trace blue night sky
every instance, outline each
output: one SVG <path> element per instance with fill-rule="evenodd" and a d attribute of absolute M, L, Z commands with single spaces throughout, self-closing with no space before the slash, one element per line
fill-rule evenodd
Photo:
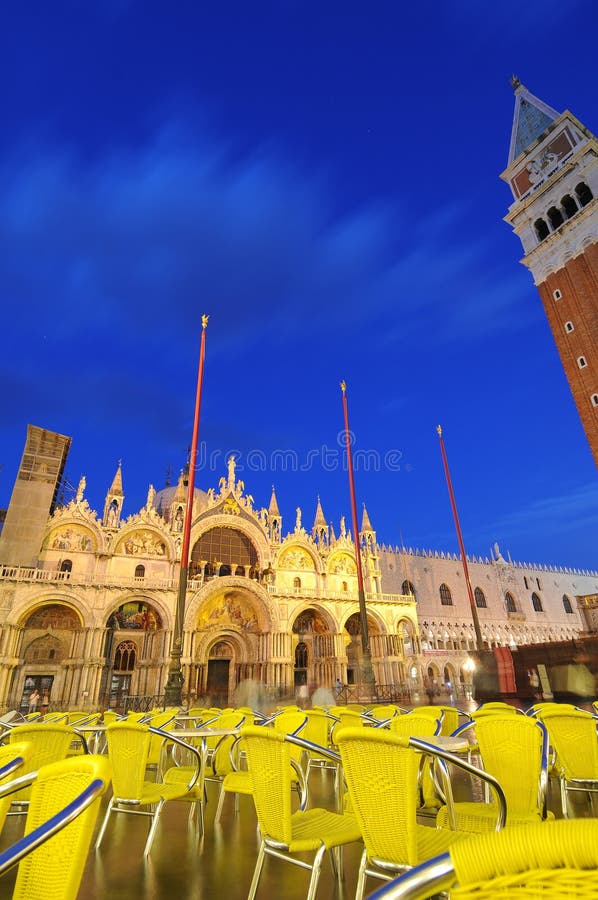
<path fill-rule="evenodd" d="M 29 422 L 73 437 L 66 475 L 73 486 L 86 474 L 88 501 L 98 511 L 122 457 L 126 516 L 143 506 L 150 481 L 160 490 L 171 467 L 175 481 L 191 440 L 201 312 L 209 313 L 197 487 L 216 487 L 230 451 L 239 455 L 238 473 L 258 506 L 267 505 L 275 483 L 285 531 L 293 528 L 297 504 L 309 529 L 319 492 L 327 519 L 349 518 L 348 484 L 339 438 L 343 423 L 339 380 L 346 378 L 354 443 L 358 505 L 365 501 L 380 542 L 455 551 L 457 546 L 435 428 L 442 423 L 467 550 L 486 555 L 494 540 L 516 560 L 597 567 L 598 487 L 595 469 L 531 274 L 519 263 L 522 247 L 503 219 L 512 196 L 498 175 L 506 167 L 514 101 L 508 78 L 515 72 L 530 91 L 560 111 L 568 108 L 595 132 L 595 54 L 598 8 L 594 0 L 417 2 L 185 2 L 36 2 L 3 6 L 0 63 L 4 88 L 0 145 L 0 288 L 2 303 L 0 506 L 8 505 Z"/>

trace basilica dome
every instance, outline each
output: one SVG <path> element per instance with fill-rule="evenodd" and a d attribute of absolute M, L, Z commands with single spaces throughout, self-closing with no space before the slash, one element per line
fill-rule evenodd
<path fill-rule="evenodd" d="M 187 489 L 185 485 L 181 491 L 181 485 L 173 485 L 156 492 L 153 502 L 153 507 L 167 522 L 170 521 L 171 511 L 174 505 L 179 505 L 186 506 Z M 194 490 L 194 514 L 196 515 L 204 511 L 208 505 L 207 493 L 196 487 Z"/>

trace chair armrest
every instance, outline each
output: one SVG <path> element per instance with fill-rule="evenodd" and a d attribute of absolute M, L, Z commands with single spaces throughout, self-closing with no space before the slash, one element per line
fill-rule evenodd
<path fill-rule="evenodd" d="M 449 853 L 444 853 L 425 862 L 413 868 L 376 891 L 369 896 L 369 900 L 423 900 L 446 890 L 455 882 L 455 873 L 453 864 Z"/>
<path fill-rule="evenodd" d="M 286 735 L 285 740 L 302 748 L 307 751 L 329 759 L 339 764 L 342 761 L 340 755 L 336 752 L 307 740 L 296 735 L 292 734 L 293 735 Z"/>
<path fill-rule="evenodd" d="M 24 857 L 36 849 L 68 825 L 93 803 L 97 796 L 104 790 L 105 782 L 98 778 L 89 785 L 72 801 L 56 814 L 0 854 L 0 876 L 13 867 Z M 25 776 L 14 781 L 23 781 L 25 777 L 29 778 L 29 783 L 36 777 L 38 773 L 31 773 L 33 777 Z"/>
<path fill-rule="evenodd" d="M 195 755 L 196 761 L 195 770 L 191 779 L 187 786 L 187 790 L 191 790 L 199 779 L 204 763 L 206 750 L 205 747 L 205 741 L 202 741 L 202 751 L 198 750 L 197 748 L 178 737 L 172 732 L 149 726 L 150 733 L 161 736 L 166 740 L 174 743 Z"/>
<path fill-rule="evenodd" d="M 17 756 L 0 768 L 0 780 L 3 780 L 14 772 L 24 764 L 24 757 Z"/>

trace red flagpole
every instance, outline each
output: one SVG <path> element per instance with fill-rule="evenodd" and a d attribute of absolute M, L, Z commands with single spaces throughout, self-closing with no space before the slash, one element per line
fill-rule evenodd
<path fill-rule="evenodd" d="M 371 657 L 363 575 L 361 556 L 360 538 L 358 522 L 350 434 L 348 412 L 348 405 L 346 391 L 346 383 L 343 379 L 340 384 L 342 393 L 345 430 L 345 439 L 347 454 L 351 507 L 356 559 L 359 604 L 363 659 L 363 679 L 369 691 L 374 687 L 374 678 Z"/>
<path fill-rule="evenodd" d="M 476 637 L 476 645 L 478 650 L 484 650 L 483 642 L 477 609 L 471 583 L 464 544 L 456 504 L 442 433 L 442 428 L 438 424 L 437 431 L 439 438 L 443 463 L 449 494 L 452 511 L 455 524 L 467 589 Z"/>
<path fill-rule="evenodd" d="M 190 455 L 188 490 L 181 556 L 181 568 L 188 569 L 190 538 L 193 511 L 195 476 L 197 461 L 197 451 L 204 367 L 206 331 L 209 317 L 203 314 L 198 374 L 195 405 L 192 441 Z"/>
<path fill-rule="evenodd" d="M 184 617 L 185 613 L 191 527 L 193 516 L 194 490 L 202 390 L 205 354 L 206 331 L 209 317 L 203 314 L 198 373 L 196 392 L 192 440 L 189 464 L 189 474 L 181 556 L 179 581 L 171 657 L 168 679 L 165 689 L 165 705 L 180 705 L 182 701 L 183 678 L 181 665 Z"/>

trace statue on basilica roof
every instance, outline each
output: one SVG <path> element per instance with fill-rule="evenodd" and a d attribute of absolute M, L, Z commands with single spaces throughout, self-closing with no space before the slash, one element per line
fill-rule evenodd
<path fill-rule="evenodd" d="M 81 503 L 84 497 L 84 493 L 86 486 L 86 479 L 85 475 L 82 475 L 79 482 L 76 494 L 76 499 L 75 497 L 77 503 Z"/>

